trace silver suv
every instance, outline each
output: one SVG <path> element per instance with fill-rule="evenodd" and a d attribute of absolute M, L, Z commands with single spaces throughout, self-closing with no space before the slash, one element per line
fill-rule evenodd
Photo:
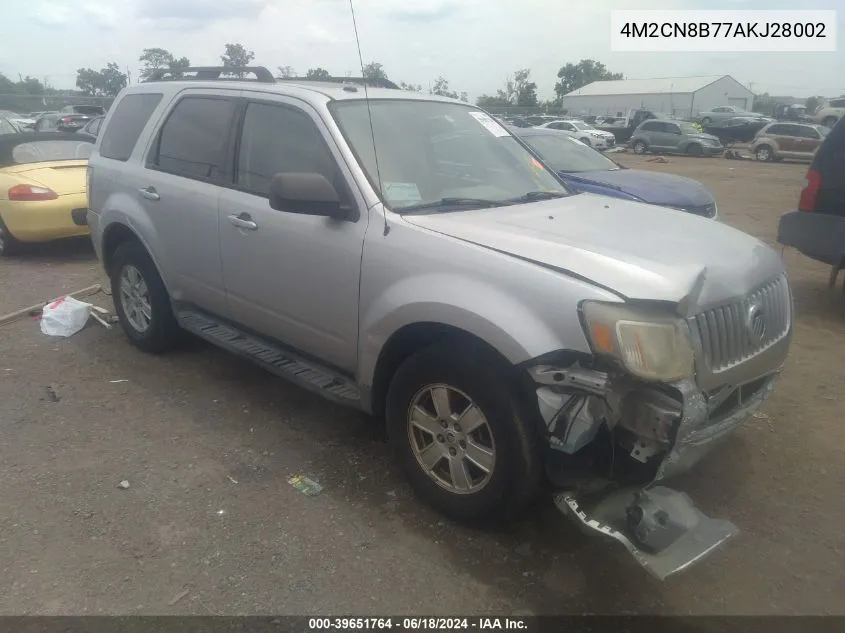
<path fill-rule="evenodd" d="M 655 575 L 662 578 L 697 560 L 737 532 L 733 524 L 701 515 L 686 495 L 663 486 L 751 415 L 767 397 L 787 353 L 792 331 L 792 299 L 781 259 L 769 246 L 724 224 L 650 205 L 568 190 L 539 157 L 485 112 L 464 102 L 403 91 L 336 82 L 275 81 L 264 68 L 249 69 L 259 80 L 225 80 L 208 68 L 125 88 L 106 118 L 89 166 L 89 221 L 94 245 L 110 278 L 117 312 L 127 336 L 141 350 L 158 353 L 171 349 L 187 330 L 324 396 L 383 419 L 399 462 L 419 496 L 452 518 L 485 522 L 517 514 L 551 479 L 558 507 L 586 529 L 619 540 Z"/>
<path fill-rule="evenodd" d="M 648 152 L 656 152 L 686 154 L 694 156 L 711 156 L 718 155 L 724 152 L 724 148 L 718 137 L 703 132 L 692 123 L 681 121 L 658 119 L 650 119 L 640 124 L 634 132 L 629 142 L 629 146 L 633 149 L 634 153 L 641 154 Z"/>

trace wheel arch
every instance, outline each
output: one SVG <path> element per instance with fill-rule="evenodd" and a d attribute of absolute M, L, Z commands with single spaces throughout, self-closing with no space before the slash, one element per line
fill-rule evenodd
<path fill-rule="evenodd" d="M 111 278 L 114 254 L 121 245 L 130 242 L 140 243 L 152 260 L 166 288 L 169 288 L 168 280 L 155 253 L 143 236 L 142 232 L 131 226 L 131 222 L 124 222 L 119 219 L 110 223 L 103 229 L 101 241 L 102 262 L 107 275 Z"/>

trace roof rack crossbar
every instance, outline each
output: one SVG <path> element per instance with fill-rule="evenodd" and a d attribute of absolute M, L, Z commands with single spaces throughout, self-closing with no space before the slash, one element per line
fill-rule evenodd
<path fill-rule="evenodd" d="M 243 75 L 250 73 L 255 75 L 256 81 L 263 83 L 276 83 L 273 75 L 266 67 L 260 66 L 241 67 L 225 66 L 207 66 L 205 67 L 194 67 L 158 69 L 152 72 L 146 82 L 159 81 L 200 80 L 244 80 Z M 190 73 L 196 73 L 192 76 L 184 76 Z M 220 75 L 229 75 L 223 77 Z"/>
<path fill-rule="evenodd" d="M 276 81 L 309 82 L 316 82 L 335 83 L 357 85 L 367 85 L 371 87 L 394 89 L 400 89 L 395 83 L 387 79 L 375 78 L 351 77 L 317 77 L 313 78 L 305 77 L 279 77 Z"/>

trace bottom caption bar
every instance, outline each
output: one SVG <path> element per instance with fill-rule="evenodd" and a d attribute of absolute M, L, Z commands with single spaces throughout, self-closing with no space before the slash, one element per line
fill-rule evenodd
<path fill-rule="evenodd" d="M 529 617 L 507 616 L 378 616 L 374 617 L 342 616 L 219 617 L 215 616 L 89 616 L 69 617 L 27 616 L 16 617 L 0 616 L 0 632 L 5 633 L 284 633 L 380 631 L 429 631 L 434 632 L 463 631 L 510 631 L 526 633 L 722 633 L 842 633 L 845 629 L 845 616 L 712 616 L 535 616 Z"/>

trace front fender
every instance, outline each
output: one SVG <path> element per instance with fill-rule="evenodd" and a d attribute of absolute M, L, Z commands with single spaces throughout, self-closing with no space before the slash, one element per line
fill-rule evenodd
<path fill-rule="evenodd" d="M 371 301 L 361 316 L 361 329 L 358 376 L 362 385 L 372 385 L 376 366 L 380 352 L 393 334 L 405 326 L 417 323 L 436 323 L 460 329 L 484 341 L 512 363 L 517 364 L 546 353 L 562 349 L 589 352 L 589 346 L 575 314 L 560 315 L 560 319 L 571 319 L 578 328 L 565 328 L 566 336 L 557 333 L 535 312 L 512 295 L 485 282 L 463 275 L 434 273 L 418 275 L 406 278 L 388 287 Z"/>

